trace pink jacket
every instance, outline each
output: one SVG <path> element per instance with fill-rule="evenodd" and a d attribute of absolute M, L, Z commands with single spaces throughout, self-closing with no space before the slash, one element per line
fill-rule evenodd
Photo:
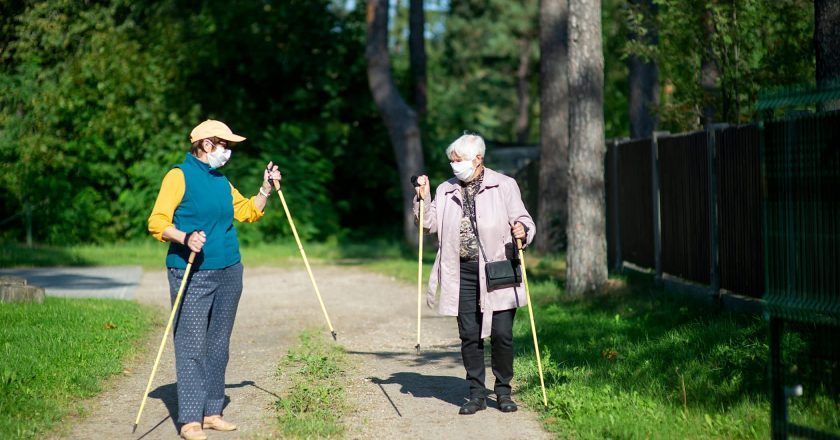
<path fill-rule="evenodd" d="M 433 308 L 438 285 L 440 287 L 440 299 L 437 310 L 442 315 L 457 316 L 459 305 L 460 271 L 459 249 L 460 245 L 460 224 L 462 216 L 461 187 L 456 178 L 451 178 L 437 187 L 433 201 L 424 204 L 424 229 L 428 234 L 438 234 L 439 247 L 430 276 L 426 303 Z M 527 229 L 526 243 L 530 244 L 534 239 L 536 228 L 534 222 L 524 206 L 518 186 L 514 179 L 489 169 L 485 168 L 483 181 L 475 199 L 479 237 L 489 262 L 518 257 L 510 226 L 515 222 L 521 222 Z M 479 253 L 480 308 L 483 314 L 481 338 L 490 336 L 493 311 L 505 310 L 527 305 L 525 292 L 523 284 L 487 291 L 484 258 Z M 415 195 L 414 206 L 415 217 L 419 219 L 419 200 Z"/>

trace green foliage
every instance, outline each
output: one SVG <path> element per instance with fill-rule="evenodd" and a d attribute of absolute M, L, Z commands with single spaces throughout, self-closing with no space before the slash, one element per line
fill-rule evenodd
<path fill-rule="evenodd" d="M 43 435 L 66 416 L 82 409 L 76 403 L 99 392 L 103 379 L 123 371 L 122 360 L 136 348 L 137 341 L 153 325 L 152 311 L 133 302 L 110 300 L 80 299 L 62 299 L 48 296 L 43 304 L 0 304 L 0 320 L 4 323 L 0 330 L 0 414 L 0 438 L 34 438 Z"/>
<path fill-rule="evenodd" d="M 521 51 L 529 52 L 529 79 L 531 83 L 530 140 L 538 139 L 538 79 L 539 73 L 538 2 L 533 0 L 522 1 L 452 1 L 445 17 L 445 33 L 428 45 L 430 78 L 434 78 L 429 84 L 429 113 L 427 138 L 431 141 L 432 160 L 445 163 L 443 149 L 465 130 L 482 134 L 487 139 L 510 142 L 516 140 L 515 127 L 518 104 L 516 75 Z"/>
<path fill-rule="evenodd" d="M 231 9 L 228 2 L 208 0 L 196 4 L 177 1 L 153 2 L 45 0 L 23 4 L 3 4 L 15 18 L 4 17 L 0 25 L 11 31 L 0 40 L 0 196 L 0 222 L 32 205 L 35 240 L 50 243 L 108 242 L 146 236 L 146 221 L 164 173 L 182 159 L 189 146 L 185 139 L 192 125 L 206 117 L 220 118 L 251 139 L 237 147 L 236 159 L 223 170 L 246 197 L 255 193 L 266 161 L 276 160 L 286 175 L 293 213 L 305 238 L 323 238 L 339 233 L 339 224 L 381 229 L 399 218 L 399 190 L 384 190 L 397 180 L 392 154 L 366 86 L 364 51 L 364 9 L 347 12 L 329 0 L 281 2 L 275 5 L 259 1 L 241 2 Z M 262 229 L 244 227 L 243 236 L 250 242 L 272 237 L 287 228 L 280 222 Z M 19 219 L 4 228 L 3 240 L 19 239 L 23 227 Z M 377 211 L 377 217 L 359 215 Z M 375 189 L 381 196 L 369 196 Z"/>
<path fill-rule="evenodd" d="M 294 438 L 339 438 L 343 436 L 345 427 L 341 424 L 341 417 L 347 409 L 344 387 L 346 365 L 348 361 L 343 350 L 326 339 L 320 330 L 305 330 L 299 336 L 300 344 L 289 351 L 286 358 L 281 364 L 278 374 L 290 381 L 289 392 L 276 402 L 281 427 L 284 433 Z"/>
<path fill-rule="evenodd" d="M 629 92 L 628 71 L 625 53 L 625 47 L 628 43 L 628 26 L 623 15 L 628 2 L 624 0 L 602 0 L 602 41 L 604 56 L 604 100 L 603 107 L 606 138 L 628 137 L 630 132 L 628 101 Z"/>
<path fill-rule="evenodd" d="M 242 1 L 233 6 L 223 0 L 105 1 L 40 0 L 0 2 L 0 203 L 1 241 L 15 241 L 23 238 L 25 215 L 9 219 L 32 206 L 34 240 L 48 244 L 103 243 L 146 237 L 146 221 L 164 173 L 187 152 L 186 133 L 202 118 L 220 118 L 250 139 L 239 146 L 224 172 L 245 196 L 255 195 L 262 168 L 268 160 L 278 161 L 284 174 L 289 204 L 305 240 L 360 238 L 399 232 L 401 201 L 393 150 L 368 90 L 365 55 L 365 10 L 363 3 L 332 0 Z M 747 122 L 753 115 L 753 104 L 760 89 L 783 84 L 813 81 L 813 4 L 807 0 L 717 2 L 713 1 L 655 0 L 659 13 L 653 21 L 624 0 L 604 0 L 605 126 L 608 138 L 628 134 L 626 54 L 634 53 L 659 63 L 662 104 L 657 110 L 664 130 L 683 131 L 697 128 L 704 97 L 697 80 L 704 47 L 703 16 L 710 10 L 714 29 L 711 45 L 721 73 L 716 104 L 721 122 Z M 538 140 L 538 1 L 428 0 L 426 5 L 429 111 L 421 125 L 429 172 L 437 181 L 451 175 L 442 150 L 465 130 L 477 132 L 492 140 L 514 141 L 517 110 L 516 72 L 523 47 L 529 59 L 530 141 Z M 397 1 L 390 32 L 394 79 L 410 101 L 406 0 Z M 242 241 L 253 243 L 288 236 L 288 227 L 277 202 L 272 200 L 268 215 L 258 224 L 240 226 Z M 648 46 L 626 39 L 630 31 L 642 34 L 656 27 L 660 43 Z"/>
<path fill-rule="evenodd" d="M 629 28 L 641 34 L 655 27 L 659 35 L 659 43 L 654 46 L 646 46 L 639 42 L 628 42 L 626 51 L 654 60 L 660 69 L 661 103 L 658 112 L 662 128 L 674 131 L 687 131 L 697 128 L 705 97 L 699 83 L 700 67 L 706 47 L 710 48 L 717 62 L 720 77 L 717 86 L 718 92 L 711 98 L 720 122 L 737 123 L 749 122 L 755 115 L 754 105 L 761 90 L 787 84 L 813 83 L 815 79 L 815 57 L 812 45 L 814 18 L 813 2 L 806 0 L 790 0 L 769 2 L 754 0 L 688 2 L 681 0 L 653 0 L 659 9 L 655 20 L 645 20 L 637 6 L 624 9 Z M 703 18 L 709 12 L 713 30 L 710 45 L 706 41 Z"/>
<path fill-rule="evenodd" d="M 273 158 L 286 170 L 283 174 L 281 187 L 297 231 L 303 241 L 312 238 L 324 239 L 338 229 L 337 213 L 333 208 L 328 190 L 334 173 L 333 162 L 323 156 L 317 145 L 321 136 L 317 127 L 311 125 L 293 124 L 281 124 L 280 126 L 268 128 L 259 143 L 272 153 L 263 153 L 261 163 L 266 163 Z M 239 227 L 241 241 L 245 244 L 284 236 L 291 240 L 293 236 L 279 199 L 272 196 L 271 204 L 273 209 L 268 209 L 263 220 L 253 225 L 243 225 Z M 262 173 L 253 182 L 250 187 L 256 187 L 261 183 Z M 255 237 L 254 230 L 261 232 L 260 237 Z"/>
<path fill-rule="evenodd" d="M 91 4 L 57 0 L 33 3 L 19 16 L 15 39 L 10 44 L 0 74 L 0 139 L 3 161 L 0 184 L 12 197 L 3 214 L 7 215 L 29 204 L 38 204 L 34 217 L 36 233 L 40 239 L 56 243 L 107 240 L 138 234 L 149 209 L 147 202 L 157 176 L 150 176 L 141 161 L 159 162 L 168 156 L 162 146 L 183 138 L 178 128 L 189 124 L 190 117 L 182 117 L 168 109 L 170 96 L 179 86 L 177 75 L 179 65 L 185 61 L 173 47 L 177 34 L 177 27 L 164 26 L 153 19 L 146 29 L 120 12 L 127 4 L 119 1 Z"/>

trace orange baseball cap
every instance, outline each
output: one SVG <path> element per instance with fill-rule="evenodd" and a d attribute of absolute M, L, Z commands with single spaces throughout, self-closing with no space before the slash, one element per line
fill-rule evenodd
<path fill-rule="evenodd" d="M 195 127 L 190 134 L 190 142 L 193 143 L 199 140 L 208 138 L 215 137 L 231 142 L 241 142 L 247 139 L 246 138 L 233 133 L 231 129 L 225 124 L 219 121 L 208 119 Z"/>

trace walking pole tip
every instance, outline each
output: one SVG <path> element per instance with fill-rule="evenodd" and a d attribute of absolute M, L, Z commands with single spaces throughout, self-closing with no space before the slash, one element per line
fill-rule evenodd
<path fill-rule="evenodd" d="M 419 343 L 415 345 L 416 354 L 419 355 L 420 355 L 420 345 Z"/>
<path fill-rule="evenodd" d="M 331 334 L 335 342 L 336 340 L 337 342 L 337 333 L 335 331 L 331 331 Z"/>
<path fill-rule="evenodd" d="M 133 426 L 132 430 L 132 434 L 134 434 L 136 431 L 138 425 L 136 422 Z"/>

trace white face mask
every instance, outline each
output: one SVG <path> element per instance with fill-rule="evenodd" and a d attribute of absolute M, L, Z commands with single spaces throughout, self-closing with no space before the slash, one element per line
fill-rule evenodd
<path fill-rule="evenodd" d="M 217 169 L 225 165 L 229 159 L 231 155 L 231 150 L 227 149 L 223 147 L 219 146 L 213 151 L 207 154 L 207 158 L 211 169 Z"/>
<path fill-rule="evenodd" d="M 454 175 L 460 180 L 466 182 L 470 179 L 475 171 L 472 160 L 466 160 L 462 161 L 451 162 L 450 164 L 453 170 Z"/>

